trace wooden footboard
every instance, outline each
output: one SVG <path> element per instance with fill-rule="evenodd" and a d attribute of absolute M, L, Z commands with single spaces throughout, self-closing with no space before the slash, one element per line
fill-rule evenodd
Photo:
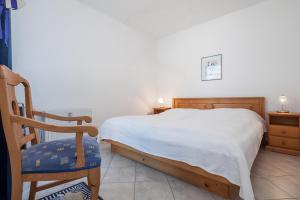
<path fill-rule="evenodd" d="M 209 191 L 219 195 L 225 198 L 229 198 L 233 196 L 233 194 L 239 190 L 239 186 L 235 185 L 230 182 L 225 178 L 217 175 L 212 174 L 200 168 L 191 166 L 185 163 L 160 157 L 155 156 L 142 152 L 123 144 L 110 140 L 104 140 L 110 143 L 112 152 L 114 152 L 126 157 L 163 172 L 170 175 L 178 178 L 194 185 L 198 187 L 203 188 Z"/>

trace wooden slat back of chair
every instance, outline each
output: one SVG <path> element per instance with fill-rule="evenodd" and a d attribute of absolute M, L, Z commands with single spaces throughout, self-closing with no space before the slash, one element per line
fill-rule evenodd
<path fill-rule="evenodd" d="M 5 136 L 7 142 L 11 164 L 12 163 L 16 164 L 18 169 L 20 169 L 21 163 L 21 147 L 28 142 L 35 144 L 39 142 L 37 130 L 33 129 L 29 129 L 30 134 L 24 137 L 22 126 L 18 124 L 11 122 L 10 117 L 13 115 L 20 115 L 20 113 L 16 96 L 15 88 L 20 84 L 24 85 L 25 93 L 26 115 L 29 118 L 33 118 L 32 111 L 31 90 L 28 81 L 19 75 L 13 72 L 8 68 L 6 66 L 0 65 L 0 93 L 1 91 L 0 100 L 0 109 Z"/>
<path fill-rule="evenodd" d="M 64 127 L 60 126 L 55 126 L 37 122 L 35 120 L 25 119 L 14 115 L 20 115 L 15 90 L 16 86 L 23 84 L 25 91 L 26 117 L 33 119 L 33 111 L 31 97 L 31 92 L 29 84 L 26 80 L 19 75 L 11 71 L 6 67 L 0 65 L 0 109 L 3 127 L 8 149 L 11 166 L 12 182 L 12 200 L 18 200 L 22 199 L 22 189 L 24 181 L 31 181 L 32 183 L 30 190 L 29 199 L 35 199 L 35 193 L 39 191 L 65 183 L 79 178 L 88 177 L 88 180 L 91 191 L 91 199 L 96 200 L 98 197 L 100 182 L 100 167 L 89 169 L 81 169 L 85 164 L 82 138 L 83 132 L 87 132 L 92 136 L 96 136 L 98 132 L 96 128 L 91 126 L 71 126 Z M 26 136 L 23 135 L 22 127 L 15 122 L 22 122 L 27 125 L 31 124 L 35 127 L 39 127 L 53 131 L 66 132 L 76 132 L 76 150 L 78 161 L 75 166 L 80 169 L 77 171 L 50 173 L 38 173 L 22 174 L 22 163 L 21 146 L 30 141 L 33 145 L 39 142 L 37 131 L 33 128 L 30 129 L 30 134 Z M 37 187 L 37 181 L 41 181 L 44 180 L 67 180 L 65 181 L 60 181 Z M 81 118 L 75 121 L 78 121 L 78 125 L 81 125 L 83 120 L 92 121 L 88 118 Z"/>

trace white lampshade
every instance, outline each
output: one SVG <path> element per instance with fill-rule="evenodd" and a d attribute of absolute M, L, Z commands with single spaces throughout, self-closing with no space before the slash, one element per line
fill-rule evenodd
<path fill-rule="evenodd" d="M 281 110 L 279 110 L 276 112 L 283 113 L 287 113 L 290 111 L 286 110 L 285 105 L 289 104 L 288 103 L 288 100 L 286 96 L 284 95 L 282 95 L 278 97 L 278 100 L 281 106 Z"/>
<path fill-rule="evenodd" d="M 161 98 L 158 98 L 157 102 L 162 105 L 163 103 L 164 105 L 164 99 L 160 97 Z"/>
<path fill-rule="evenodd" d="M 284 105 L 288 103 L 288 100 L 286 96 L 284 95 L 280 95 L 282 96 L 279 96 L 278 100 L 281 105 Z"/>

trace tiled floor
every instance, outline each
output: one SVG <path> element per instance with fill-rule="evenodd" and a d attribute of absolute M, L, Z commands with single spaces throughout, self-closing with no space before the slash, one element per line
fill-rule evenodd
<path fill-rule="evenodd" d="M 160 172 L 120 156 L 111 153 L 109 144 L 102 143 L 101 148 L 102 160 L 101 195 L 106 200 L 222 200 L 222 198 L 186 183 Z M 287 155 L 270 152 L 271 151 L 261 150 L 258 155 L 252 170 L 252 183 L 256 199 L 258 200 L 281 199 L 300 200 L 300 157 L 291 156 Z M 39 198 L 73 184 L 73 182 L 55 188 L 38 193 L 36 198 Z M 24 184 L 23 200 L 28 198 L 28 184 Z M 239 199 L 239 197 L 234 197 L 235 200 Z"/>

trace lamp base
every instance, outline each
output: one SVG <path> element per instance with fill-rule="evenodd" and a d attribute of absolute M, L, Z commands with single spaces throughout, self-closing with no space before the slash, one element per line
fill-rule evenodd
<path fill-rule="evenodd" d="M 289 111 L 285 110 L 277 110 L 277 113 L 289 113 Z"/>

